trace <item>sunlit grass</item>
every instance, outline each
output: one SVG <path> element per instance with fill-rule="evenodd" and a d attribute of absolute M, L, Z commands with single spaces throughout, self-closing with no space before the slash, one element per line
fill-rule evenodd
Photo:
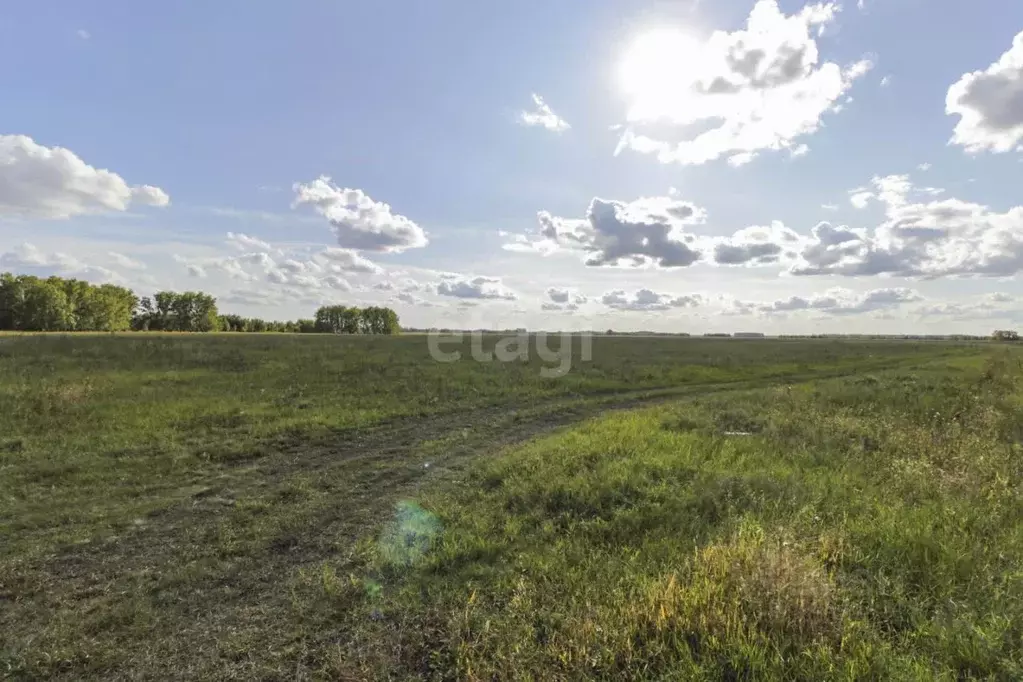
<path fill-rule="evenodd" d="M 2 336 L 0 343 L 0 671 L 22 678 L 473 679 L 969 678 L 1013 679 L 1020 676 L 1021 511 L 1019 364 L 1012 352 L 981 343 L 596 338 L 592 363 L 578 362 L 566 378 L 544 379 L 535 353 L 524 363 L 475 363 L 469 357 L 452 365 L 432 361 L 423 336 L 390 338 L 283 335 L 135 335 Z M 548 434 L 556 427 L 652 398 L 658 406 L 609 414 Z"/>
<path fill-rule="evenodd" d="M 386 626 L 369 629 L 347 654 L 364 665 L 363 674 L 380 671 L 372 641 L 398 629 L 405 641 L 404 666 L 469 679 L 1019 679 L 1023 672 L 1023 471 L 1019 433 L 1022 371 L 1015 357 L 1005 357 L 973 372 L 890 373 L 707 399 L 610 416 L 479 463 L 462 483 L 423 496 L 420 501 L 446 527 L 435 548 L 412 572 L 389 573 L 380 595 L 366 602 L 385 615 Z M 724 436 L 738 422 L 753 435 Z"/>

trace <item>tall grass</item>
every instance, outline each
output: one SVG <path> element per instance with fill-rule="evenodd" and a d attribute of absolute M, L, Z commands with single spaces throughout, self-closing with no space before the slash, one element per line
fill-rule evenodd
<path fill-rule="evenodd" d="M 365 560 L 387 579 L 361 606 L 383 615 L 346 652 L 344 669 L 370 675 L 395 672 L 460 679 L 1022 679 L 1023 667 L 1023 373 L 1018 356 L 1004 354 L 977 368 L 877 374 L 691 401 L 607 417 L 478 463 L 460 484 L 435 491 L 419 500 L 444 528 L 432 551 L 411 571 L 381 568 L 370 548 Z"/>
<path fill-rule="evenodd" d="M 329 679 L 844 678 L 1018 677 L 1020 661 L 1020 371 L 1012 354 L 983 367 L 990 345 L 969 343 L 595 338 L 592 358 L 561 379 L 544 378 L 535 351 L 526 363 L 475 363 L 466 340 L 460 363 L 434 363 L 422 336 L 392 338 L 270 335 L 0 336 L 0 675 L 28 679 Z M 530 443 L 529 438 L 607 406 L 620 407 L 651 396 L 685 398 L 647 411 L 619 412 Z"/>

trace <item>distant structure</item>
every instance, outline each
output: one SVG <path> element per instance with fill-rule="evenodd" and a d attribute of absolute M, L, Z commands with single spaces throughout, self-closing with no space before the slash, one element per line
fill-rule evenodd
<path fill-rule="evenodd" d="M 736 338 L 766 338 L 766 335 L 764 333 L 754 332 L 738 332 L 733 335 L 735 339 Z"/>

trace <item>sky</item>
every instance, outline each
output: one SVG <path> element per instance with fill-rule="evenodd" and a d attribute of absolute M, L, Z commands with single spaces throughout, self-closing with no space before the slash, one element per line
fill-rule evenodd
<path fill-rule="evenodd" d="M 7 3 L 0 14 L 0 271 L 122 284 L 145 296 L 165 289 L 210 291 L 222 311 L 279 320 L 309 318 L 320 304 L 385 305 L 396 309 L 404 326 L 790 333 L 977 333 L 1023 325 L 1023 3 L 1007 0 L 851 0 L 813 3 L 785 0 L 576 0 L 482 3 L 469 0 L 231 0 L 151 4 L 116 0 L 63 0 L 46 3 Z"/>

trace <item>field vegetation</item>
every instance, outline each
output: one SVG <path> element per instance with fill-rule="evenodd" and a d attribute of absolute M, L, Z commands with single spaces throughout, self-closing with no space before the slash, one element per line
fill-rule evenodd
<path fill-rule="evenodd" d="M 460 362 L 435 362 L 422 336 L 128 334 L 80 336 L 0 336 L 0 672 L 15 679 L 946 679 L 1018 679 L 1023 676 L 1023 364 L 1016 348 L 981 343 L 596 337 L 591 358 L 560 378 L 540 375 L 548 361 L 532 352 L 529 362 L 474 362 L 467 338 Z"/>

